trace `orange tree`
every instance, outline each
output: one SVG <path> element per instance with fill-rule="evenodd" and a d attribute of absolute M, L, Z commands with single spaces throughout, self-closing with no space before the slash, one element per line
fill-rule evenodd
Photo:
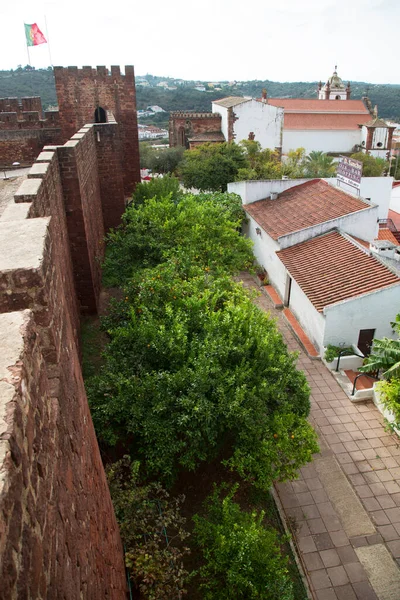
<path fill-rule="evenodd" d="M 257 308 L 241 285 L 231 280 L 231 275 L 251 261 L 249 242 L 238 233 L 238 221 L 231 215 L 238 210 L 218 194 L 217 200 L 207 196 L 197 200 L 191 196 L 176 203 L 170 198 L 150 200 L 129 209 L 122 228 L 111 236 L 106 272 L 124 286 L 124 299 L 116 303 L 103 324 L 110 340 L 105 352 L 102 372 L 87 383 L 93 418 L 99 438 L 103 443 L 125 448 L 135 460 L 141 461 L 143 474 L 148 478 L 171 483 L 182 469 L 195 470 L 199 465 L 222 455 L 226 466 L 263 489 L 267 489 L 274 480 L 294 477 L 298 468 L 309 460 L 317 448 L 314 432 L 306 420 L 309 410 L 309 389 L 304 375 L 296 369 L 294 355 L 289 353 L 273 320 Z"/>

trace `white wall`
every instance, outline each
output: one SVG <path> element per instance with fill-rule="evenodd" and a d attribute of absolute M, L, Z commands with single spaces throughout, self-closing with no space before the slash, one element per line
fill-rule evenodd
<path fill-rule="evenodd" d="M 291 291 L 289 304 L 289 308 L 299 321 L 302 327 L 318 350 L 322 351 L 323 346 L 325 323 L 325 317 L 320 313 L 316 309 L 302 290 L 296 281 L 292 279 Z"/>
<path fill-rule="evenodd" d="M 268 198 L 271 192 L 276 192 L 280 193 L 290 188 L 310 180 L 308 179 L 290 179 L 288 180 L 272 180 L 236 182 L 228 184 L 228 191 L 235 193 L 241 196 L 243 205 L 262 199 Z M 361 198 L 370 198 L 372 204 L 378 205 L 379 209 L 377 218 L 387 218 L 389 206 L 391 202 L 393 177 L 362 177 L 361 182 L 360 194 Z M 340 189 L 358 198 L 355 189 L 341 182 Z M 337 182 L 336 178 L 325 178 L 326 181 L 335 187 Z M 373 238 L 363 238 L 366 239 L 375 239 Z"/>
<path fill-rule="evenodd" d="M 392 191 L 393 177 L 361 177 L 360 196 L 363 198 L 370 198 L 371 203 L 378 205 L 378 219 L 386 219 L 387 217 L 392 195 Z M 357 196 L 355 189 L 341 182 L 339 188 L 355 196 Z M 325 179 L 332 184 L 336 184 L 336 178 Z"/>
<path fill-rule="evenodd" d="M 255 134 L 255 140 L 261 144 L 262 149 L 274 149 L 282 146 L 283 113 L 283 109 L 252 99 L 251 101 L 237 105 L 233 109 L 237 119 L 234 123 L 234 128 L 235 142 L 238 143 L 243 140 L 247 140 L 251 131 Z"/>
<path fill-rule="evenodd" d="M 228 109 L 224 107 L 217 104 L 212 103 L 212 111 L 213 113 L 217 113 L 221 115 L 221 130 L 224 136 L 226 141 L 228 141 Z"/>
<path fill-rule="evenodd" d="M 335 152 L 352 152 L 355 145 L 361 144 L 361 134 L 360 130 L 291 130 L 284 128 L 283 133 L 283 154 L 287 154 L 291 150 L 301 147 L 305 148 L 307 154 L 312 151 Z"/>
<path fill-rule="evenodd" d="M 373 134 L 372 148 L 375 149 L 379 149 L 378 143 L 382 144 L 381 148 L 388 150 L 387 149 L 387 143 L 388 139 L 389 129 L 385 128 L 375 128 Z"/>
<path fill-rule="evenodd" d="M 257 235 L 255 229 L 260 226 L 255 222 L 253 218 L 249 217 L 248 223 L 243 226 L 243 233 L 252 240 L 254 245 L 253 250 L 254 255 L 258 263 L 264 267 L 268 273 L 271 282 L 283 298 L 284 296 L 286 277 L 286 270 L 283 264 L 278 258 L 276 253 L 279 249 L 279 245 L 261 228 L 261 235 Z"/>
<path fill-rule="evenodd" d="M 358 343 L 359 331 L 363 329 L 376 329 L 375 337 L 379 339 L 385 336 L 395 340 L 397 336 L 393 332 L 389 322 L 394 321 L 400 307 L 400 284 L 358 297 L 350 300 L 326 307 L 324 311 L 326 322 L 324 340 L 324 347 L 328 344 L 337 345 L 341 344 L 350 345 Z"/>
<path fill-rule="evenodd" d="M 396 186 L 392 188 L 391 194 L 390 205 L 390 209 L 398 213 L 400 213 L 400 186 Z"/>
<path fill-rule="evenodd" d="M 280 193 L 290 188 L 310 180 L 308 179 L 292 179 L 284 180 L 280 179 L 274 180 L 249 180 L 247 181 L 228 183 L 228 191 L 240 195 L 242 200 L 242 204 L 248 204 L 260 200 L 268 198 L 271 192 L 275 192 Z"/>
<path fill-rule="evenodd" d="M 377 237 L 378 231 L 377 214 L 378 216 L 378 207 L 372 206 L 371 208 L 353 213 L 340 218 L 330 220 L 280 237 L 279 242 L 281 249 L 303 242 L 316 236 L 327 232 L 335 228 L 339 229 L 353 236 L 370 241 Z"/>

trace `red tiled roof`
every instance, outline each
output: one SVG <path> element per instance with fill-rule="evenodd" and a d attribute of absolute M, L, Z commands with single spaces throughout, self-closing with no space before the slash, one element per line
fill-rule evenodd
<path fill-rule="evenodd" d="M 400 213 L 394 211 L 389 209 L 388 214 L 388 218 L 392 220 L 397 229 L 400 230 Z"/>
<path fill-rule="evenodd" d="M 396 284 L 400 284 L 400 278 L 375 258 L 357 247 L 348 239 L 335 230 L 304 242 L 277 252 L 278 256 L 296 282 L 319 312 L 326 306 L 370 292 Z"/>
<path fill-rule="evenodd" d="M 362 239 L 355 236 L 351 236 L 353 239 L 361 245 L 368 249 L 369 249 L 370 245 L 370 242 Z"/>
<path fill-rule="evenodd" d="M 304 99 L 298 98 L 268 98 L 268 104 L 279 107 L 283 107 L 285 111 L 312 112 L 318 112 L 333 113 L 337 112 L 344 113 L 356 113 L 366 115 L 369 121 L 371 118 L 370 113 L 361 100 L 348 100 L 344 101 L 334 100 Z"/>
<path fill-rule="evenodd" d="M 368 208 L 371 205 L 360 199 L 352 196 L 320 179 L 314 179 L 282 192 L 276 200 L 267 199 L 254 202 L 243 206 L 244 210 L 275 240 L 284 235 L 303 229 Z"/>
<path fill-rule="evenodd" d="M 371 115 L 356 114 L 313 113 L 311 112 L 287 113 L 285 109 L 284 118 L 284 126 L 285 130 L 333 130 L 355 130 L 359 129 L 359 125 L 363 124 Z"/>
<path fill-rule="evenodd" d="M 380 228 L 378 234 L 378 240 L 387 240 L 395 244 L 396 246 L 399 245 L 398 241 L 390 230 L 385 228 Z"/>

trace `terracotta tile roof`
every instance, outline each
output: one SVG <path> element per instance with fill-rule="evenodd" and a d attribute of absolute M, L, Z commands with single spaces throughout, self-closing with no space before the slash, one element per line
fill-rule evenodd
<path fill-rule="evenodd" d="M 397 229 L 400 230 L 400 213 L 394 211 L 389 209 L 388 214 L 388 218 L 392 220 Z"/>
<path fill-rule="evenodd" d="M 347 130 L 357 130 L 369 117 L 369 115 L 357 114 L 320 113 L 304 112 L 288 113 L 285 109 L 284 118 L 284 129 L 287 130 Z"/>
<path fill-rule="evenodd" d="M 395 129 L 395 126 L 391 126 L 387 123 L 381 119 L 377 118 L 375 118 L 365 123 L 366 126 L 372 128 L 388 128 Z"/>
<path fill-rule="evenodd" d="M 306 112 L 345 113 L 354 113 L 366 115 L 370 121 L 371 116 L 369 112 L 362 101 L 363 100 L 348 100 L 344 101 L 334 100 L 304 99 L 300 98 L 268 98 L 268 104 L 284 108 L 285 112 L 290 111 Z"/>
<path fill-rule="evenodd" d="M 362 210 L 369 208 L 370 204 L 335 187 L 320 179 L 314 179 L 291 188 L 280 194 L 277 200 L 264 199 L 243 206 L 244 210 L 275 240 L 284 235 Z"/>
<path fill-rule="evenodd" d="M 245 102 L 248 102 L 249 100 L 248 98 L 238 97 L 228 97 L 224 98 L 221 98 L 223 99 L 213 101 L 213 103 L 224 107 L 229 108 Z"/>
<path fill-rule="evenodd" d="M 369 250 L 370 244 L 370 242 L 362 239 L 355 236 L 351 236 L 354 240 L 364 247 Z"/>
<path fill-rule="evenodd" d="M 396 284 L 400 284 L 400 278 L 375 258 L 355 246 L 352 242 L 337 231 L 332 231 L 325 234 L 277 252 L 278 256 L 288 270 L 290 274 L 320 313 L 326 306 L 370 292 Z"/>
<path fill-rule="evenodd" d="M 378 234 L 378 240 L 387 240 L 393 243 L 397 246 L 399 243 L 396 238 L 390 230 L 386 228 L 380 228 Z"/>

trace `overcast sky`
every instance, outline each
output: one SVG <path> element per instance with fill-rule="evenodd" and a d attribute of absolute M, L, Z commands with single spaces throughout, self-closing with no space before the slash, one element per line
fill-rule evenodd
<path fill-rule="evenodd" d="M 375 83 L 399 83 L 397 45 L 400 11 L 400 0 L 203 0 L 194 2 L 190 0 L 154 0 L 147 2 L 132 0 L 62 0 L 50 2 L 35 0 L 19 0 L 12 3 L 2 0 L 0 8 L 0 68 L 6 69 L 27 64 L 27 56 L 23 24 L 36 22 L 46 36 L 46 17 L 53 65 L 90 65 L 133 64 L 137 75 L 151 74 L 171 77 L 212 81 L 266 79 L 277 81 L 305 81 L 326 80 L 337 62 L 339 75 L 345 80 L 364 81 Z M 48 45 L 30 48 L 31 64 L 37 68 L 50 65 Z"/>

